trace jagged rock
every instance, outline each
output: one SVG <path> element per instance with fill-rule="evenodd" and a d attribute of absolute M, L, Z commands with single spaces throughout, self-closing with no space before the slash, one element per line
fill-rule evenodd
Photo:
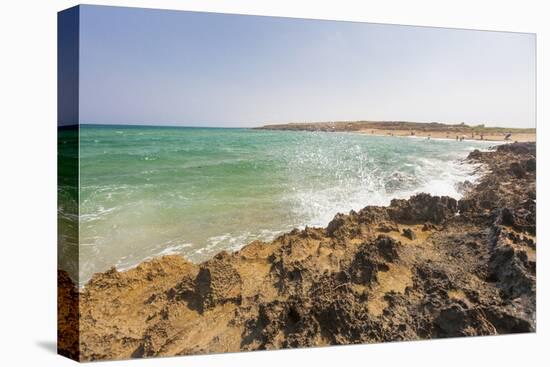
<path fill-rule="evenodd" d="M 526 170 L 523 165 L 519 162 L 514 162 L 510 165 L 510 169 L 516 177 L 521 178 L 525 177 L 526 171 Z"/>
<path fill-rule="evenodd" d="M 470 152 L 467 158 L 467 159 L 471 160 L 475 160 L 479 159 L 482 155 L 482 152 L 480 150 L 476 149 L 474 151 Z"/>
<path fill-rule="evenodd" d="M 393 232 L 397 232 L 399 231 L 398 227 L 397 227 L 394 225 L 386 223 L 383 223 L 379 225 L 377 229 L 379 232 L 386 233 Z"/>
<path fill-rule="evenodd" d="M 404 228 L 406 229 L 403 229 L 402 235 L 407 238 L 411 240 L 417 239 L 416 238 L 416 236 L 414 232 L 409 228 Z"/>
<path fill-rule="evenodd" d="M 327 236 L 334 236 L 347 237 L 355 235 L 358 230 L 359 230 L 355 224 L 357 219 L 357 213 L 352 211 L 349 215 L 338 213 L 334 218 L 328 225 L 326 229 Z"/>
<path fill-rule="evenodd" d="M 359 284 L 368 284 L 377 280 L 376 275 L 379 270 L 384 271 L 388 270 L 387 262 L 395 262 L 399 257 L 398 251 L 400 246 L 400 243 L 391 238 L 384 235 L 379 235 L 376 240 L 362 244 L 358 249 L 348 270 L 352 281 Z"/>
<path fill-rule="evenodd" d="M 484 176 L 458 200 L 419 193 L 407 200 L 393 200 L 388 207 L 369 206 L 357 212 L 336 215 L 326 228 L 296 229 L 268 243 L 256 241 L 232 254 L 223 252 L 200 264 L 193 264 L 178 256 L 167 256 L 143 263 L 125 272 L 113 270 L 94 276 L 80 292 L 60 271 L 60 308 L 64 322 L 60 323 L 60 348 L 84 360 L 110 359 L 297 347 L 525 332 L 535 331 L 536 297 L 536 177 L 535 144 L 504 144 L 489 152 L 472 152 L 468 158 L 484 165 Z M 403 235 L 410 239 L 417 235 L 423 241 L 405 241 Z M 78 315 L 80 335 L 73 332 Z"/>
<path fill-rule="evenodd" d="M 376 246 L 379 254 L 381 256 L 387 261 L 391 262 L 395 260 L 399 257 L 398 253 L 401 243 L 390 237 L 382 235 L 379 235 L 375 241 Z"/>
<path fill-rule="evenodd" d="M 241 279 L 239 274 L 234 268 L 231 263 L 229 255 L 225 252 L 221 252 L 212 259 L 202 265 L 195 280 L 195 292 L 202 301 L 202 308 L 204 309 L 228 302 L 233 302 L 239 304 L 241 300 Z"/>
<path fill-rule="evenodd" d="M 388 210 L 389 215 L 395 222 L 414 223 L 426 222 L 429 221 L 436 224 L 440 224 L 449 218 L 453 217 L 457 210 L 457 201 L 453 198 L 445 196 L 441 197 L 428 195 L 430 194 L 420 193 L 407 200 L 401 199 L 393 199 Z"/>
<path fill-rule="evenodd" d="M 432 224 L 428 222 L 429 223 L 424 223 L 423 228 L 422 226 L 422 230 L 423 232 L 432 231 L 437 228 Z"/>
<path fill-rule="evenodd" d="M 481 310 L 464 308 L 457 304 L 455 304 L 442 310 L 434 321 L 437 337 L 443 337 L 473 336 L 478 335 L 493 335 L 498 332 L 495 328 L 485 316 Z"/>
<path fill-rule="evenodd" d="M 531 172 L 535 172 L 536 170 L 536 160 L 535 158 L 531 158 L 523 162 L 523 166 L 525 167 L 526 171 Z"/>
<path fill-rule="evenodd" d="M 536 156 L 536 144 L 528 142 L 523 142 L 521 143 L 505 144 L 497 146 L 497 152 L 505 152 L 512 153 L 517 156 L 521 156 L 528 155 Z"/>
<path fill-rule="evenodd" d="M 501 290 L 502 296 L 507 299 L 513 299 L 523 295 L 535 296 L 535 284 L 536 264 L 533 260 L 529 260 L 527 253 L 527 247 L 521 248 L 523 246 L 512 246 L 506 239 L 501 230 L 495 237 L 494 250 L 491 255 L 489 262 L 489 279 L 496 282 Z"/>

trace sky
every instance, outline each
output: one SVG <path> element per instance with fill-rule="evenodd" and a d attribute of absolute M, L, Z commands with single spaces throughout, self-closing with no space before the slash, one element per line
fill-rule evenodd
<path fill-rule="evenodd" d="M 81 123 L 241 127 L 259 126 L 271 123 L 329 121 L 382 120 L 479 124 L 508 127 L 535 127 L 535 34 L 497 32 L 346 22 L 115 7 L 80 6 L 79 118 Z"/>

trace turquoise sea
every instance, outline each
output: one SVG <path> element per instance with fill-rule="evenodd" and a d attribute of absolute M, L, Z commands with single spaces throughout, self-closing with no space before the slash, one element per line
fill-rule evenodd
<path fill-rule="evenodd" d="M 460 197 L 456 184 L 468 179 L 473 181 L 473 166 L 460 162 L 472 149 L 487 149 L 492 144 L 484 142 L 429 140 L 423 138 L 377 137 L 346 133 L 300 132 L 241 129 L 127 126 L 81 125 L 80 130 L 80 172 L 79 277 L 82 284 L 94 273 L 114 267 L 126 269 L 155 256 L 178 253 L 193 261 L 202 261 L 221 250 L 235 250 L 256 239 L 268 240 L 295 227 L 326 226 L 336 213 L 360 209 L 367 205 L 387 205 L 393 197 L 404 198 L 418 192 Z"/>

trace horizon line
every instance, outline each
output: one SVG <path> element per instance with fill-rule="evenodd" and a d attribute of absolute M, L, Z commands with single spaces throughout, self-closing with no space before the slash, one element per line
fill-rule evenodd
<path fill-rule="evenodd" d="M 286 122 L 266 123 L 262 125 L 248 126 L 229 126 L 203 125 L 171 124 L 131 123 L 102 123 L 88 122 L 63 125 L 64 126 L 98 125 L 101 126 L 132 126 L 155 127 L 177 127 L 200 128 L 212 128 L 235 129 L 251 129 L 269 126 L 291 125 L 310 124 L 326 124 L 349 123 L 393 123 L 397 122 L 419 124 L 440 124 L 450 126 L 458 126 L 477 127 L 483 124 L 485 128 L 518 129 L 531 129 L 536 130 L 536 127 L 525 127 L 509 126 L 489 125 L 482 123 L 470 123 L 462 122 L 454 123 L 433 121 L 427 122 L 421 121 L 399 120 L 334 120 L 330 121 L 318 121 Z"/>

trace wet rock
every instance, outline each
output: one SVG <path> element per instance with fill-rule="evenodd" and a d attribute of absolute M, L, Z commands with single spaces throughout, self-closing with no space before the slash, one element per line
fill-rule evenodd
<path fill-rule="evenodd" d="M 328 225 L 326 231 L 328 236 L 334 236 L 334 235 L 336 231 L 344 226 L 346 221 L 346 217 L 344 214 L 338 213 Z"/>
<path fill-rule="evenodd" d="M 482 152 L 480 150 L 476 149 L 474 151 L 470 152 L 467 158 L 468 159 L 478 159 L 482 156 Z"/>
<path fill-rule="evenodd" d="M 369 225 L 374 225 L 378 224 L 392 226 L 395 224 L 390 223 L 390 218 L 389 220 L 387 209 L 383 207 L 372 206 L 368 206 L 359 211 L 358 215 L 358 219 L 359 223 L 363 223 Z"/>
<path fill-rule="evenodd" d="M 463 199 L 458 201 L 458 209 L 461 215 L 467 214 L 471 212 L 475 212 L 479 210 L 477 201 L 476 200 L 468 199 Z"/>
<path fill-rule="evenodd" d="M 388 210 L 390 217 L 394 220 L 399 222 L 412 223 L 426 222 L 428 221 L 439 224 L 454 216 L 457 211 L 457 201 L 453 198 L 445 196 L 441 197 L 435 196 L 431 196 L 430 194 L 420 193 L 407 200 L 399 199 L 393 199 Z"/>
<path fill-rule="evenodd" d="M 464 193 L 470 191 L 474 186 L 475 185 L 471 182 L 467 180 L 466 181 L 459 183 L 456 186 L 457 191 L 460 193 Z"/>
<path fill-rule="evenodd" d="M 357 227 L 357 220 L 358 214 L 352 211 L 349 215 L 338 213 L 328 225 L 326 229 L 326 235 L 334 237 L 342 237 L 340 238 L 355 236 L 361 229 Z"/>

